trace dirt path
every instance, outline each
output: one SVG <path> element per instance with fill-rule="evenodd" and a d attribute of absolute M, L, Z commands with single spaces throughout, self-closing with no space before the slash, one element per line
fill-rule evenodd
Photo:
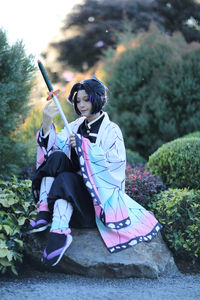
<path fill-rule="evenodd" d="M 88 278 L 72 275 L 45 273 L 16 279 L 0 279 L 0 300 L 21 300 L 25 299 L 30 300 L 44 299 L 53 300 L 91 300 L 89 299 L 98 300 L 102 299 L 109 300 L 168 300 L 200 300 L 200 274 L 196 275 L 185 275 L 181 274 L 175 277 L 162 277 L 155 280 L 147 279 L 138 279 L 134 278 L 124 279 L 107 279 Z"/>

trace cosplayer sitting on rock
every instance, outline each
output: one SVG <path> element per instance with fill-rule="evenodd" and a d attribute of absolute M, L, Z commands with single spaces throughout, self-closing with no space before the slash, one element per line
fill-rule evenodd
<path fill-rule="evenodd" d="M 60 260 L 72 241 L 71 228 L 92 228 L 97 227 L 104 242 L 111 254 L 142 242 L 149 241 L 160 231 L 161 226 L 154 216 L 127 195 L 125 193 L 125 174 L 126 162 L 124 142 L 120 128 L 115 123 L 111 122 L 106 112 L 102 110 L 107 98 L 105 86 L 95 77 L 75 84 L 72 88 L 68 100 L 72 103 L 79 118 L 73 122 L 69 124 L 73 134 L 69 135 L 65 127 L 61 132 L 56 133 L 52 120 L 58 112 L 56 106 L 52 104 L 52 99 L 45 107 L 43 113 L 43 123 L 37 135 L 38 150 L 37 159 L 37 169 L 32 182 L 34 196 L 37 203 L 38 217 L 30 223 L 28 230 L 31 233 L 45 230 L 51 224 L 47 245 L 44 251 L 42 261 L 45 265 L 55 266 Z"/>

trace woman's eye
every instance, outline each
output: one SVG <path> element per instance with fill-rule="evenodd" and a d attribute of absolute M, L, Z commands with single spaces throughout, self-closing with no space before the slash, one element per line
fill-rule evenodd
<path fill-rule="evenodd" d="M 81 102 L 79 101 L 78 99 L 76 102 L 77 104 Z"/>
<path fill-rule="evenodd" d="M 89 98 L 85 99 L 86 102 L 90 101 L 89 100 Z"/>

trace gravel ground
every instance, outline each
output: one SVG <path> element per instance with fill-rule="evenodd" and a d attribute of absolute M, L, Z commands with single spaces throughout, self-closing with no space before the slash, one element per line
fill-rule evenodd
<path fill-rule="evenodd" d="M 175 277 L 161 277 L 155 280 L 147 279 L 141 279 L 131 278 L 127 279 L 89 278 L 79 276 L 54 273 L 41 273 L 34 276 L 23 277 L 25 278 L 0 279 L 0 300 L 21 300 L 25 299 L 32 300 L 42 299 L 55 300 L 87 300 L 91 299 L 96 300 L 100 299 L 111 300 L 122 300 L 126 299 L 137 300 L 169 300 L 200 300 L 200 274 L 194 275 L 187 275 L 181 274 Z"/>

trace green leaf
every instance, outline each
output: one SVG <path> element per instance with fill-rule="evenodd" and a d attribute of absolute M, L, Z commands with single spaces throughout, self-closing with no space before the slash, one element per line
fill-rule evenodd
<path fill-rule="evenodd" d="M 0 197 L 0 204 L 2 204 L 2 206 L 7 207 L 7 208 L 18 202 L 19 201 L 13 198 L 10 198 L 11 195 L 7 194 L 1 194 Z M 15 196 L 14 193 L 13 196 Z"/>
<path fill-rule="evenodd" d="M 0 251 L 0 258 L 7 257 L 7 256 L 9 252 L 10 251 L 6 248 L 1 248 Z"/>
<path fill-rule="evenodd" d="M 21 247 L 23 247 L 23 241 L 16 238 L 13 240 L 18 243 L 20 246 Z"/>
<path fill-rule="evenodd" d="M 24 225 L 25 222 L 27 218 L 22 216 L 22 218 L 21 216 L 18 220 L 18 224 L 21 226 Z"/>
<path fill-rule="evenodd" d="M 13 252 L 11 251 L 10 250 L 7 254 L 8 261 L 12 261 L 13 256 Z"/>
<path fill-rule="evenodd" d="M 12 263 L 5 258 L 0 258 L 0 265 L 5 266 L 3 267 L 8 267 L 12 266 Z"/>
<path fill-rule="evenodd" d="M 14 265 L 12 265 L 11 268 L 12 271 L 17 277 L 18 273 Z"/>
<path fill-rule="evenodd" d="M 0 238 L 0 248 L 7 248 L 6 241 L 7 240 L 1 240 Z"/>
<path fill-rule="evenodd" d="M 7 235 L 11 235 L 13 232 L 13 228 L 12 228 L 8 225 L 4 225 L 1 227 L 5 230 Z"/>

